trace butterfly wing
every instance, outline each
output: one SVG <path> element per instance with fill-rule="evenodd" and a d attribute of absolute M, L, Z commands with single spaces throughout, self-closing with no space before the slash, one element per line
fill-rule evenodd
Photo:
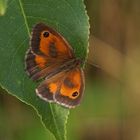
<path fill-rule="evenodd" d="M 84 74 L 82 69 L 80 68 L 77 68 L 73 69 L 74 70 L 68 72 L 68 73 L 63 80 L 63 81 L 60 88 L 56 93 L 54 96 L 55 102 L 61 105 L 69 108 L 73 108 L 78 105 L 80 104 L 81 99 L 83 95 L 85 83 L 84 82 Z"/>
<path fill-rule="evenodd" d="M 52 77 L 48 79 L 46 79 L 37 87 L 36 92 L 37 96 L 38 96 L 42 99 L 49 102 L 54 102 L 54 96 L 59 89 L 60 89 L 61 83 L 62 78 L 65 77 L 66 72 L 65 74 L 65 72 L 61 72 Z"/>
<path fill-rule="evenodd" d="M 73 69 L 73 70 L 66 73 L 62 72 L 57 75 L 56 76 L 49 79 L 40 84 L 36 90 L 37 95 L 44 100 L 51 102 L 53 101 L 61 105 L 69 108 L 73 108 L 79 104 L 80 104 L 81 99 L 83 94 L 84 88 L 84 77 L 83 70 L 79 68 L 78 68 Z"/>
<path fill-rule="evenodd" d="M 39 24 L 36 24 L 34 28 L 33 28 L 31 41 L 31 45 L 32 51 L 36 54 L 40 55 L 44 55 L 53 58 L 58 58 L 58 56 L 60 60 L 61 56 L 64 60 L 64 55 L 66 58 L 70 58 L 74 56 L 73 55 L 72 49 L 68 43 L 61 35 L 51 28 L 46 25 L 42 23 L 37 23 Z"/>
<path fill-rule="evenodd" d="M 35 81 L 46 77 L 46 76 L 50 74 L 53 69 L 56 69 L 62 64 L 69 59 L 74 57 L 73 54 L 72 49 L 71 47 L 63 37 L 55 31 L 49 27 L 42 23 L 37 23 L 39 24 L 36 24 L 34 28 L 33 27 L 31 42 L 31 48 L 27 51 L 26 58 L 25 57 L 26 66 L 25 68 L 29 76 Z"/>
<path fill-rule="evenodd" d="M 60 66 L 62 62 L 54 62 L 50 59 L 48 58 L 47 60 L 46 57 L 40 56 L 42 55 L 37 55 L 32 52 L 30 48 L 27 52 L 25 62 L 26 62 L 25 64 L 25 68 L 28 75 L 31 79 L 35 81 L 38 80 L 42 79 L 51 74 L 52 72 L 52 70 L 56 69 L 56 71 L 59 67 L 59 64 Z"/>

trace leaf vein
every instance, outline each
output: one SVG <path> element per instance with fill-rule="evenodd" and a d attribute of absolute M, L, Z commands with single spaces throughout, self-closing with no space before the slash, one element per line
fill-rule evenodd
<path fill-rule="evenodd" d="M 27 28 L 28 35 L 30 36 L 30 32 L 27 20 L 26 15 L 24 10 L 23 5 L 21 0 L 19 0 L 19 4 L 21 9 L 21 12 L 23 16 L 26 28 Z"/>
<path fill-rule="evenodd" d="M 56 131 L 60 139 L 61 140 L 61 136 L 59 132 L 59 130 L 57 126 L 56 119 L 55 120 L 54 110 L 51 104 L 49 103 L 51 111 L 53 118 L 54 124 L 56 128 Z"/>

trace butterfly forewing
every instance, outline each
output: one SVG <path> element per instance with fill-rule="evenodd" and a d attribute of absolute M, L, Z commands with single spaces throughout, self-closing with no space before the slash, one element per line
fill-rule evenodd
<path fill-rule="evenodd" d="M 42 23 L 39 23 L 33 28 L 31 42 L 32 51 L 37 54 L 42 55 L 48 56 L 50 58 L 56 58 L 63 57 L 63 59 L 68 58 L 72 58 L 73 56 L 72 48 L 70 46 L 64 38 L 58 33 L 51 28 L 46 25 Z"/>

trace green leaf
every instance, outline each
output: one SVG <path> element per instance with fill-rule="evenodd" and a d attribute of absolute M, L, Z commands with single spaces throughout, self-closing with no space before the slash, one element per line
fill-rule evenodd
<path fill-rule="evenodd" d="M 12 0 L 8 2 L 6 14 L 0 18 L 0 34 L 1 32 L 0 41 L 0 84 L 7 92 L 16 97 L 23 102 L 27 104 L 32 106 L 37 112 L 46 128 L 50 130 L 54 135 L 57 140 L 66 140 L 66 124 L 69 112 L 69 110 L 55 104 L 51 104 L 47 103 L 36 97 L 35 93 L 35 89 L 37 84 L 30 80 L 26 74 L 24 70 L 24 59 L 26 51 L 29 47 L 29 43 L 30 33 L 32 28 L 35 24 L 39 22 L 43 22 L 55 29 L 63 35 L 68 41 L 74 49 L 76 56 L 81 58 L 85 60 L 87 53 L 88 40 L 89 30 L 88 18 L 85 12 L 85 8 L 84 4 L 82 0 L 39 0 L 41 1 L 35 0 Z"/>
<path fill-rule="evenodd" d="M 0 0 L 0 16 L 4 15 L 6 11 L 7 5 L 8 0 Z"/>

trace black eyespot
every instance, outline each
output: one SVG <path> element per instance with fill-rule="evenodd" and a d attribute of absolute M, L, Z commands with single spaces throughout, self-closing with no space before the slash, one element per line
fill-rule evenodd
<path fill-rule="evenodd" d="M 75 97 L 79 94 L 78 93 L 77 91 L 73 93 L 72 96 Z"/>
<path fill-rule="evenodd" d="M 44 37 L 49 37 L 49 32 L 45 31 L 43 34 Z"/>

